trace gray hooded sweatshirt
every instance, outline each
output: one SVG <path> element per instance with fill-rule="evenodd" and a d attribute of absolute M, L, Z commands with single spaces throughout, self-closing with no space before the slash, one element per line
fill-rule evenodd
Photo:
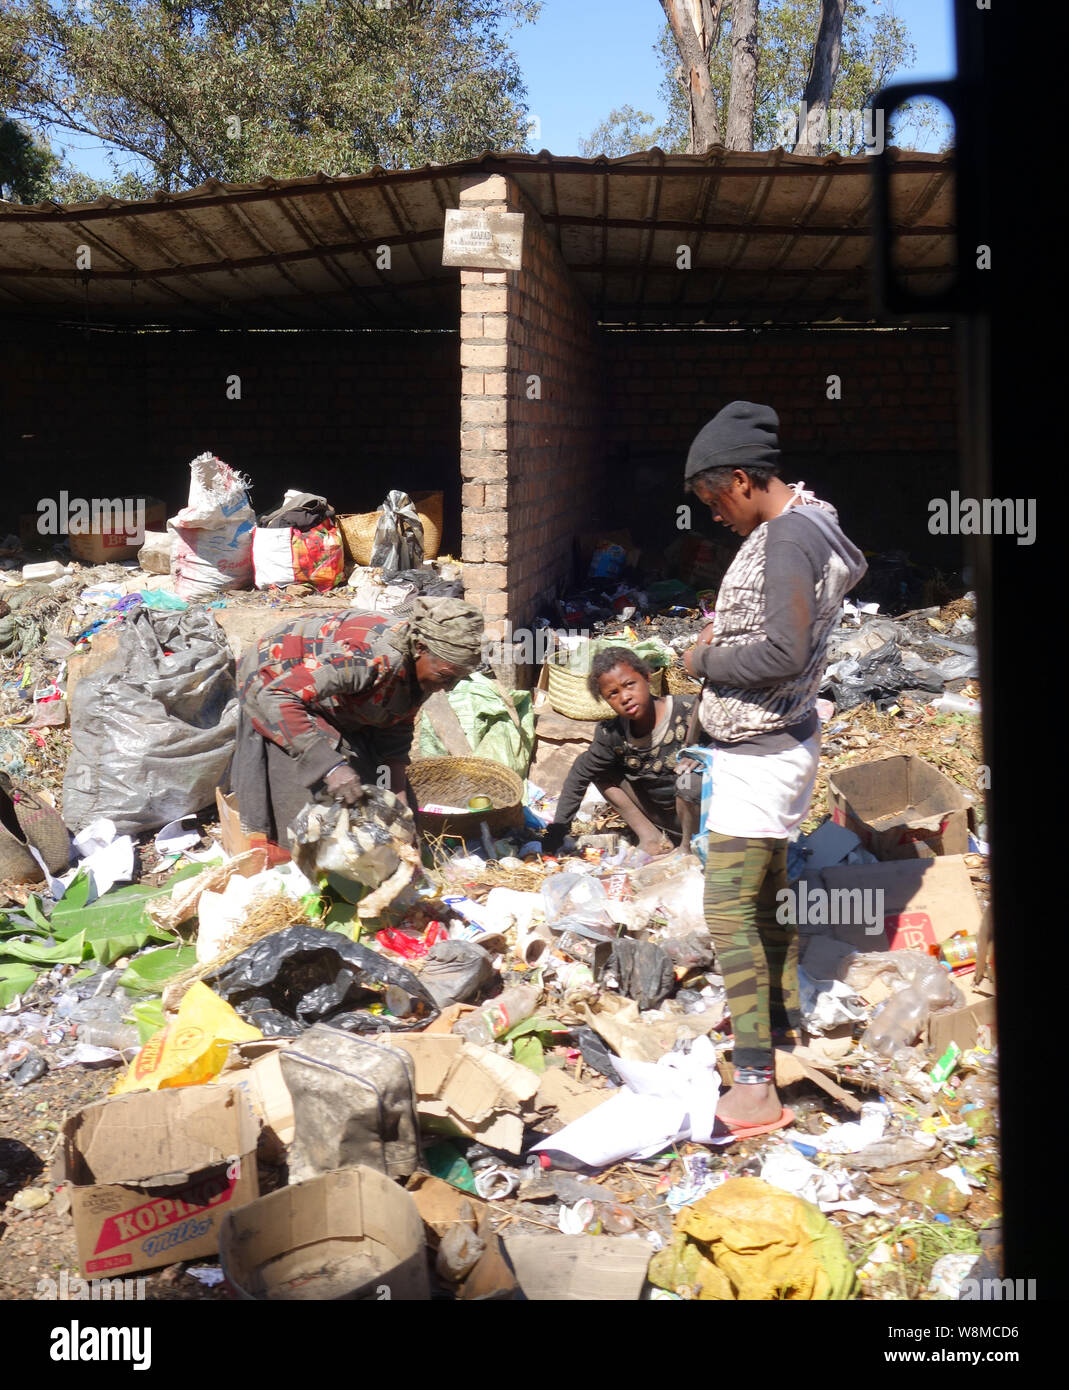
<path fill-rule="evenodd" d="M 868 566 L 861 552 L 841 531 L 835 509 L 795 484 L 796 503 L 746 537 L 726 574 L 717 597 L 713 644 L 698 648 L 696 666 L 705 680 L 701 701 L 701 724 L 714 743 L 754 752 L 773 753 L 811 736 L 819 726 L 814 707 L 825 670 L 827 639 L 840 620 L 843 597 L 864 575 Z"/>

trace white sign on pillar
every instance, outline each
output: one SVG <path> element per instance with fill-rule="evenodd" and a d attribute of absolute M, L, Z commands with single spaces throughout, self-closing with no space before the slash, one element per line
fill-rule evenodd
<path fill-rule="evenodd" d="M 487 270 L 520 270 L 522 263 L 523 228 L 524 216 L 519 213 L 488 212 L 481 209 L 446 209 L 442 265 Z"/>

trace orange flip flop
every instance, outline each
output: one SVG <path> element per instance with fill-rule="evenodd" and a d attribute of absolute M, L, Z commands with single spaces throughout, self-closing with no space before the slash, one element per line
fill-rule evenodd
<path fill-rule="evenodd" d="M 715 1127 L 713 1137 L 725 1138 L 728 1134 L 733 1139 L 746 1139 L 775 1131 L 793 1124 L 795 1119 L 794 1112 L 785 1106 L 776 1120 L 757 1125 L 735 1125 L 717 1115 L 716 1124 L 726 1131 L 727 1135 L 722 1134 L 718 1136 Z"/>

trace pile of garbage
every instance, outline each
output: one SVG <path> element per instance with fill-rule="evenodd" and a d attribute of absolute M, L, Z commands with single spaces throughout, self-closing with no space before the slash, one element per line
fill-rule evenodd
<path fill-rule="evenodd" d="M 449 693 L 454 725 L 428 712 L 417 738 L 421 758 L 449 756 L 456 738 L 523 786 L 514 816 L 481 819 L 473 806 L 409 808 L 376 789 L 356 808 L 310 802 L 294 826 L 289 863 L 242 841 L 229 801 L 216 793 L 233 738 L 235 649 L 302 604 L 400 611 L 414 593 L 459 593 L 463 567 L 423 555 L 424 505 L 396 492 L 369 518 L 336 518 L 324 499 L 296 493 L 258 522 L 239 477 L 210 455 L 194 461 L 190 504 L 134 558 L 98 566 L 0 556 L 7 619 L 0 752 L 4 843 L 22 872 L 0 883 L 0 1093 L 31 1111 L 43 1077 L 93 1071 L 113 1077 L 108 1097 L 65 1115 L 48 1178 L 0 1182 L 6 1220 L 53 1191 L 66 1195 L 83 1274 L 182 1266 L 215 1272 L 235 1298 L 365 1297 L 530 1299 L 956 1299 L 968 1279 L 997 1273 L 998 1189 L 996 1051 L 983 812 L 955 759 L 978 756 L 972 598 L 883 618 L 877 603 L 847 605 L 830 649 L 823 700 L 825 758 L 812 816 L 790 845 L 789 876 L 799 934 L 804 1035 L 775 1049 L 775 1075 L 791 1124 L 741 1139 L 716 1121 L 734 1045 L 726 991 L 704 916 L 702 863 L 684 849 L 653 860 L 631 845 L 597 791 L 587 793 L 576 834 L 555 857 L 540 848 L 561 784 L 532 781 L 532 758 L 551 710 L 547 692 L 506 692 L 484 671 Z M 593 638 L 646 646 L 673 690 L 694 688 L 675 660 L 712 614 L 716 591 L 668 579 L 626 584 L 610 541 L 591 560 L 605 573 L 543 621 L 578 668 Z M 130 1133 L 164 1134 L 163 1149 L 130 1154 Z M 56 837 L 59 805 L 80 833 Z"/>

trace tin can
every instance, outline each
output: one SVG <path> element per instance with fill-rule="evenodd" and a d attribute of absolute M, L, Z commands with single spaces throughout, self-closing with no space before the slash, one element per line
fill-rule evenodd
<path fill-rule="evenodd" d="M 950 937 L 940 944 L 938 956 L 941 962 L 951 970 L 967 967 L 975 964 L 977 949 L 977 938 L 975 934 Z"/>
<path fill-rule="evenodd" d="M 470 798 L 468 805 L 468 809 L 473 812 L 490 810 L 493 809 L 493 803 L 491 797 L 484 795 L 477 795 Z"/>

